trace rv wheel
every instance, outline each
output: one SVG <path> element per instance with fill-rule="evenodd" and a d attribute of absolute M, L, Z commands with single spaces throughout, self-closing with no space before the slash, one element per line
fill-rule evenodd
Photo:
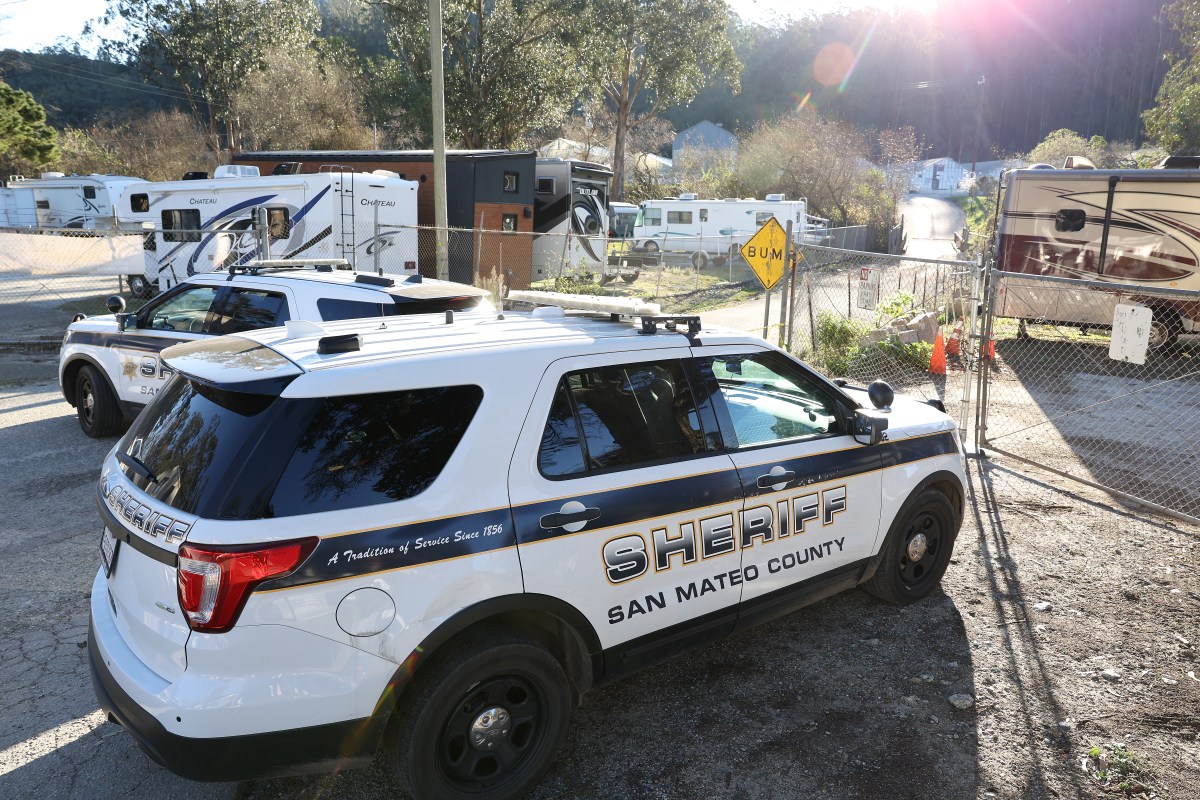
<path fill-rule="evenodd" d="M 691 260 L 693 267 L 697 270 L 702 270 L 708 265 L 708 256 L 706 252 L 702 251 L 697 251 L 692 254 Z"/>
<path fill-rule="evenodd" d="M 1153 351 L 1166 348 L 1173 344 L 1182 330 L 1182 322 L 1178 312 L 1172 309 L 1154 308 L 1152 322 L 1149 337 L 1149 349 Z"/>
<path fill-rule="evenodd" d="M 641 272 L 635 272 L 631 274 L 625 274 L 621 275 L 621 279 L 627 284 L 631 284 L 637 280 Z"/>
<path fill-rule="evenodd" d="M 144 275 L 129 275 L 127 281 L 131 295 L 137 299 L 146 299 L 154 295 L 154 288 Z"/>
<path fill-rule="evenodd" d="M 654 241 L 647 241 L 644 246 L 644 251 L 648 253 L 656 253 L 660 250 L 658 244 Z"/>

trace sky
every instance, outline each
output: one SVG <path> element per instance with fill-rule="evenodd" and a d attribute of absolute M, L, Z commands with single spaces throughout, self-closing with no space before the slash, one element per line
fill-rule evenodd
<path fill-rule="evenodd" d="M 86 22 L 103 16 L 107 0 L 0 0 L 0 49 L 8 48 L 35 51 L 54 44 L 61 36 L 78 40 Z M 730 6 L 743 18 L 770 25 L 786 22 L 789 18 L 842 7 L 929 8 L 935 0 L 728 0 Z M 84 51 L 94 51 L 94 42 L 80 41 Z"/>

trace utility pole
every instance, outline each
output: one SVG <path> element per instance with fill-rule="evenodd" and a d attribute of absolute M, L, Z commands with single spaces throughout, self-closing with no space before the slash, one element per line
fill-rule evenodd
<path fill-rule="evenodd" d="M 434 157 L 433 162 L 434 172 L 433 176 L 437 277 L 442 280 L 449 280 L 448 249 L 448 225 L 445 142 L 443 53 L 441 0 L 430 0 L 429 7 L 430 48 L 432 95 L 432 114 Z"/>

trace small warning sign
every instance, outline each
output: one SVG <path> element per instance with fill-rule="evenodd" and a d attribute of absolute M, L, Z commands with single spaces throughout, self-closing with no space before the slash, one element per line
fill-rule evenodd
<path fill-rule="evenodd" d="M 879 293 L 880 273 L 879 269 L 868 267 L 860 267 L 857 303 L 857 307 L 861 309 L 874 310 L 879 303 Z"/>
<path fill-rule="evenodd" d="M 756 274 L 765 289 L 769 290 L 781 280 L 785 271 L 787 238 L 785 230 L 774 217 L 770 217 L 763 225 L 741 248 L 741 254 Z"/>

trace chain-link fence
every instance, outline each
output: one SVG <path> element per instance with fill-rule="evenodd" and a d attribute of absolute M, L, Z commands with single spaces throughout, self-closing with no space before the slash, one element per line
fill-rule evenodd
<path fill-rule="evenodd" d="M 1200 521 L 1200 339 L 1185 336 L 1185 319 L 1200 319 L 1200 293 L 1163 290 L 994 271 L 990 278 L 988 312 L 983 324 L 984 341 L 978 416 L 979 445 L 1032 463 L 1072 478 Z M 1113 327 L 1119 306 L 1123 317 L 1133 308 L 1144 308 L 1140 324 Z"/>
<path fill-rule="evenodd" d="M 830 375 L 863 384 L 880 378 L 911 395 L 943 400 L 948 406 L 965 401 L 967 341 L 969 337 L 977 270 L 973 262 L 919 259 L 803 245 L 794 286 L 783 287 L 777 302 L 785 303 L 782 343 L 798 356 Z"/>

